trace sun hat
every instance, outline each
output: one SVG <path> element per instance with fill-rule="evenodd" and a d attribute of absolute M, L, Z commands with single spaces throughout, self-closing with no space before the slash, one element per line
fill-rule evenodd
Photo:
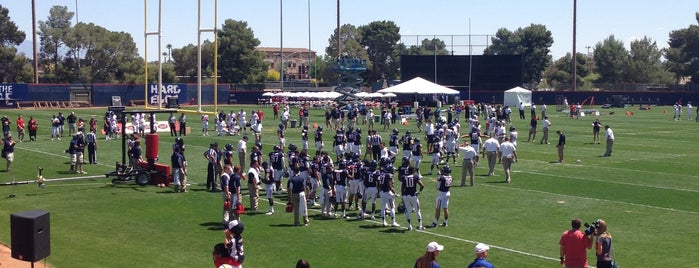
<path fill-rule="evenodd" d="M 427 252 L 442 251 L 444 248 L 444 246 L 439 244 L 436 242 L 429 242 L 427 246 Z"/>

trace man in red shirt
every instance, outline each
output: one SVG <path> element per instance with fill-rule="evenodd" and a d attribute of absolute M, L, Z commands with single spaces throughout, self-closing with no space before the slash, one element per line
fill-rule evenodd
<path fill-rule="evenodd" d="M 23 142 L 25 134 L 25 123 L 23 118 L 21 114 L 19 114 L 18 117 L 17 121 L 16 119 L 16 123 L 18 134 L 18 136 L 19 142 Z"/>
<path fill-rule="evenodd" d="M 592 240 L 582 232 L 579 230 L 581 226 L 581 221 L 578 217 L 572 220 L 571 225 L 572 229 L 563 232 L 559 242 L 560 246 L 560 256 L 561 264 L 565 265 L 566 268 L 587 268 L 588 266 L 586 250 L 591 248 L 592 244 Z"/>

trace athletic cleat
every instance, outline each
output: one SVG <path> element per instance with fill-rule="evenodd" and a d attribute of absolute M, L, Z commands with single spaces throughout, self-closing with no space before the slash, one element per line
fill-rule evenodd
<path fill-rule="evenodd" d="M 386 220 L 385 222 L 384 220 L 382 224 L 385 228 L 387 225 Z"/>
<path fill-rule="evenodd" d="M 430 226 L 429 224 L 429 227 L 433 228 L 437 227 L 438 224 L 433 222 Z"/>
<path fill-rule="evenodd" d="M 400 227 L 400 225 L 398 223 L 394 222 L 390 225 L 393 227 Z"/>
<path fill-rule="evenodd" d="M 418 230 L 425 230 L 425 227 L 421 225 L 419 225 L 417 229 Z"/>
<path fill-rule="evenodd" d="M 373 220 L 375 220 L 375 216 L 373 215 L 371 215 L 370 219 Z"/>
<path fill-rule="evenodd" d="M 444 222 L 440 225 L 443 227 L 447 227 L 449 225 L 445 222 Z"/>
<path fill-rule="evenodd" d="M 407 231 L 412 231 L 413 229 L 412 225 L 409 225 L 407 229 L 409 230 Z"/>

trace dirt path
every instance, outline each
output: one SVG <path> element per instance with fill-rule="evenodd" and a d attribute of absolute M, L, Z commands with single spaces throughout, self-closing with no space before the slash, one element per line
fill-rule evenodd
<path fill-rule="evenodd" d="M 17 260 L 11 257 L 11 249 L 4 244 L 0 243 L 0 268 L 27 268 L 31 267 L 31 263 Z M 51 266 L 42 261 L 34 264 L 34 267 L 44 267 L 51 268 Z"/>

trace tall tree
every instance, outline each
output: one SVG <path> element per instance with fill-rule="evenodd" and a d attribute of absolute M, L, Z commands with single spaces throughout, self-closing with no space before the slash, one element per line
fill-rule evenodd
<path fill-rule="evenodd" d="M 175 73 L 179 76 L 187 77 L 186 81 L 195 82 L 198 74 L 197 70 L 198 64 L 197 45 L 189 44 L 181 48 L 174 48 L 172 51 L 172 56 L 174 63 L 174 67 Z M 212 77 L 213 73 L 213 50 L 214 46 L 212 41 L 207 40 L 202 41 L 202 77 Z"/>
<path fill-rule="evenodd" d="M 504 28 L 499 29 L 494 37 L 491 38 L 492 44 L 485 49 L 484 54 L 489 55 L 523 55 L 524 66 L 523 67 L 523 82 L 536 85 L 540 80 L 546 67 L 551 63 L 552 59 L 550 52 L 550 48 L 553 43 L 552 33 L 543 25 L 537 24 L 532 24 L 524 28 L 519 28 L 513 32 Z"/>
<path fill-rule="evenodd" d="M 222 82 L 231 83 L 258 83 L 264 81 L 267 74 L 268 66 L 264 60 L 264 53 L 255 49 L 261 42 L 255 37 L 252 29 L 248 27 L 247 22 L 233 20 L 227 18 L 218 34 L 219 67 L 219 72 Z"/>
<path fill-rule="evenodd" d="M 61 48 L 64 46 L 67 36 L 71 30 L 71 23 L 74 13 L 69 11 L 67 6 L 53 6 L 49 11 L 49 15 L 46 21 L 39 21 L 39 30 L 38 34 L 40 39 L 40 52 L 39 56 L 41 60 L 45 73 L 52 73 L 54 78 L 53 81 L 58 82 L 64 80 L 66 76 L 70 76 L 70 71 L 63 69 Z"/>
<path fill-rule="evenodd" d="M 0 5 L 0 82 L 28 82 L 32 80 L 31 69 L 29 69 L 29 61 L 22 55 L 17 55 L 17 51 L 16 46 L 20 45 L 25 40 L 26 36 L 24 32 L 20 31 L 15 23 L 10 18 L 8 9 Z"/>
<path fill-rule="evenodd" d="M 594 60 L 596 63 L 597 69 L 600 76 L 597 82 L 615 83 L 619 83 L 627 81 L 627 70 L 629 66 L 629 54 L 622 41 L 618 40 L 612 35 L 611 35 L 603 41 L 596 44 L 594 51 Z"/>
<path fill-rule="evenodd" d="M 121 32 L 113 32 L 92 23 L 87 24 L 82 22 L 75 25 L 70 33 L 66 38 L 66 45 L 69 49 L 67 56 L 71 61 L 66 61 L 66 65 L 71 65 L 70 67 L 76 69 L 78 73 L 77 82 L 88 83 L 108 83 L 123 82 L 127 74 L 140 72 L 133 63 L 141 61 L 141 59 L 138 55 L 135 43 L 129 33 Z"/>
<path fill-rule="evenodd" d="M 692 83 L 699 83 L 699 25 L 695 25 L 691 25 L 686 28 L 670 32 L 668 41 L 669 47 L 665 54 L 669 70 L 675 73 L 678 82 L 685 78 L 689 78 Z M 699 24 L 699 11 L 695 15 L 698 24 Z"/>
<path fill-rule="evenodd" d="M 449 52 L 446 48 L 446 44 L 440 38 L 436 38 L 428 39 L 426 38 L 422 40 L 420 45 L 414 45 L 409 47 L 403 54 L 410 55 L 449 55 Z"/>
<path fill-rule="evenodd" d="M 630 43 L 630 58 L 627 79 L 633 83 L 652 83 L 659 84 L 672 83 L 672 74 L 666 71 L 662 61 L 662 56 L 663 52 L 658 48 L 656 42 L 645 36 L 642 40 L 635 40 Z"/>
<path fill-rule="evenodd" d="M 341 41 L 340 43 L 341 47 L 342 55 L 346 57 L 362 59 L 368 62 L 369 58 L 365 48 L 361 45 L 362 35 L 360 29 L 350 24 L 345 24 L 340 27 L 341 36 L 339 37 Z M 337 28 L 335 30 L 328 40 L 329 44 L 325 51 L 328 56 L 333 59 L 337 59 L 338 51 L 337 43 L 338 37 Z"/>
<path fill-rule="evenodd" d="M 566 89 L 570 88 L 572 81 L 572 75 L 573 71 L 572 64 L 572 58 L 571 53 L 567 53 L 565 56 L 560 58 L 547 67 L 544 73 L 544 76 L 548 84 L 556 86 L 557 89 Z M 577 81 L 578 85 L 582 85 L 583 78 L 590 74 L 592 65 L 588 56 L 581 53 L 577 53 L 576 57 Z"/>
<path fill-rule="evenodd" d="M 382 78 L 391 79 L 397 79 L 399 75 L 398 65 L 399 67 L 399 52 L 397 44 L 400 40 L 400 28 L 392 21 L 375 21 L 359 27 L 362 37 L 360 41 L 363 47 L 366 47 L 369 59 L 372 64 L 368 77 L 370 83 L 378 80 Z"/>

